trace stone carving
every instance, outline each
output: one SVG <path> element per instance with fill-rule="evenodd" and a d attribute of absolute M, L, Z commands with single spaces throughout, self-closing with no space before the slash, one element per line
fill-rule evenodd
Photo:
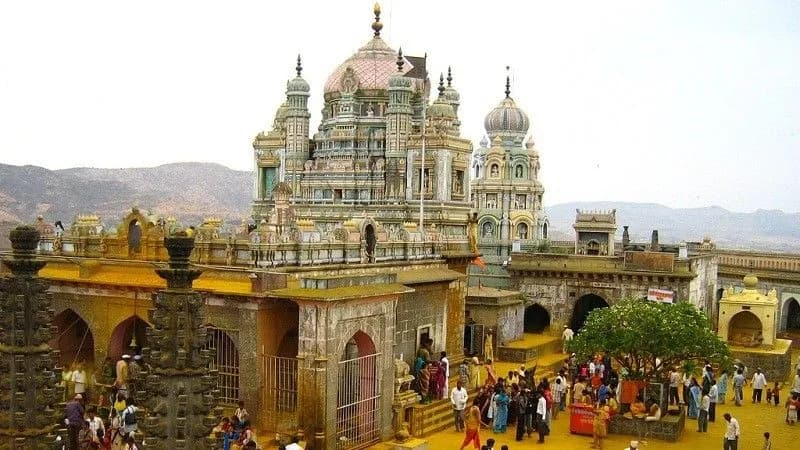
<path fill-rule="evenodd" d="M 222 409 L 216 406 L 218 395 L 216 370 L 208 369 L 213 352 L 203 348 L 208 340 L 204 319 L 204 299 L 202 295 L 192 290 L 192 283 L 200 274 L 200 270 L 189 268 L 189 260 L 194 244 L 194 239 L 183 232 L 164 240 L 170 259 L 168 268 L 155 270 L 157 274 L 167 281 L 167 289 L 158 291 L 153 297 L 154 309 L 149 312 L 153 328 L 148 330 L 149 347 L 141 352 L 152 368 L 149 373 L 143 372 L 142 376 L 147 380 L 143 390 L 139 392 L 148 415 L 140 425 L 145 434 L 144 445 L 149 448 L 160 449 L 213 449 L 221 447 L 221 442 L 211 435 L 211 429 L 221 421 Z"/>
<path fill-rule="evenodd" d="M 57 332 L 50 324 L 53 316 L 51 296 L 47 294 L 48 284 L 35 275 L 46 263 L 35 259 L 40 234 L 35 227 L 21 226 L 11 231 L 10 235 L 13 251 L 12 257 L 2 261 L 11 271 L 12 276 L 0 278 L 0 381 L 0 448 L 15 449 L 47 449 L 55 447 L 57 434 L 67 435 L 59 427 L 63 409 L 58 404 L 63 397 L 63 388 L 56 384 L 61 378 L 61 370 L 54 365 L 59 356 L 49 347 L 48 342 Z"/>

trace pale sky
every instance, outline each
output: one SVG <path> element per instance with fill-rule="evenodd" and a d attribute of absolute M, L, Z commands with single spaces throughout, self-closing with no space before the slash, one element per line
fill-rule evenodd
<path fill-rule="evenodd" d="M 800 0 L 746 1 L 449 1 L 383 0 L 383 39 L 411 56 L 427 53 L 432 80 L 450 64 L 461 99 L 462 133 L 477 144 L 483 133 L 483 118 L 503 97 L 506 64 L 513 69 L 512 95 L 531 117 L 531 131 L 540 152 L 546 204 L 585 200 L 617 200 L 660 203 L 677 207 L 717 205 L 736 211 L 762 209 L 800 210 Z M 0 3 L 0 163 L 39 165 L 54 169 L 78 166 L 109 167 L 151 166 L 176 161 L 212 161 L 237 169 L 252 170 L 252 137 L 270 125 L 299 53 L 303 54 L 304 76 L 311 85 L 312 127 L 316 128 L 322 103 L 322 88 L 328 74 L 371 38 L 372 1 L 94 1 L 7 1 Z"/>

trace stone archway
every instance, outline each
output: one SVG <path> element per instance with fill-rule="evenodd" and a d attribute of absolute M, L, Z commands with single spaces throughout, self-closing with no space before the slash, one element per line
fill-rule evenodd
<path fill-rule="evenodd" d="M 48 343 L 52 348 L 59 350 L 59 367 L 68 368 L 78 362 L 90 364 L 94 362 L 94 338 L 87 322 L 71 309 L 66 309 L 54 317 L 51 324 L 56 327 L 57 331 L 55 335 Z"/>
<path fill-rule="evenodd" d="M 785 331 L 800 331 L 800 303 L 795 297 L 790 297 L 784 301 L 783 311 L 782 312 L 785 319 Z"/>
<path fill-rule="evenodd" d="M 380 403 L 381 398 L 378 367 L 380 354 L 376 352 L 374 341 L 365 333 L 359 330 L 347 341 L 338 364 L 338 377 L 336 433 L 338 441 L 346 443 L 345 447 L 361 448 L 380 439 L 381 418 Z"/>
<path fill-rule="evenodd" d="M 762 330 L 763 326 L 760 319 L 753 313 L 749 311 L 740 311 L 730 318 L 728 326 L 728 342 L 738 345 L 747 346 L 759 346 L 763 340 Z"/>
<path fill-rule="evenodd" d="M 550 327 L 550 320 L 551 320 L 549 312 L 544 307 L 537 303 L 526 307 L 524 313 L 524 332 L 529 333 L 541 333 Z"/>
<path fill-rule="evenodd" d="M 585 321 L 591 311 L 597 308 L 605 307 L 609 306 L 608 302 L 603 298 L 595 294 L 586 294 L 577 299 L 570 322 L 570 328 L 576 332 L 582 328 Z"/>
<path fill-rule="evenodd" d="M 151 326 L 144 320 L 137 316 L 132 316 L 119 323 L 112 332 L 108 348 L 107 356 L 114 361 L 119 360 L 123 354 L 137 354 L 147 345 L 146 338 L 146 329 Z"/>
<path fill-rule="evenodd" d="M 294 358 L 297 357 L 299 344 L 299 339 L 298 328 L 293 328 L 285 333 L 280 342 L 278 347 L 277 356 L 282 357 Z"/>

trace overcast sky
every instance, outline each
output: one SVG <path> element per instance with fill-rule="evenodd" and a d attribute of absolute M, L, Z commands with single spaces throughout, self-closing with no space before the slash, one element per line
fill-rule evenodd
<path fill-rule="evenodd" d="M 461 93 L 462 132 L 477 144 L 483 134 L 483 116 L 503 98 L 505 66 L 513 68 L 512 96 L 530 115 L 532 134 L 540 151 L 546 204 L 583 200 L 618 200 L 661 203 L 681 207 L 717 205 L 740 212 L 761 208 L 800 212 L 800 0 L 745 1 L 499 1 L 484 2 L 395 0 L 383 2 L 384 40 L 411 55 L 428 54 L 431 77 L 452 66 L 455 86 Z M 319 121 L 323 83 L 332 70 L 371 38 L 372 1 L 104 1 L 76 1 L 7 1 L 0 3 L 0 163 L 33 164 L 55 169 L 76 166 L 114 167 L 149 166 L 178 161 L 209 161 L 240 169 L 252 169 L 252 137 L 271 123 L 276 109 L 283 99 L 286 79 L 293 77 L 296 53 L 303 53 L 304 76 L 311 85 L 312 127 Z"/>

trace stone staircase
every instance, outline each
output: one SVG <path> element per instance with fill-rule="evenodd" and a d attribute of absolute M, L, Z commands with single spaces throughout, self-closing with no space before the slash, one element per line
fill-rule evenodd
<path fill-rule="evenodd" d="M 424 437 L 443 430 L 449 427 L 454 428 L 454 422 L 452 405 L 449 399 L 437 400 L 427 404 L 415 404 L 411 409 L 411 415 L 409 425 L 411 435 L 415 437 Z M 467 405 L 471 405 L 478 391 L 476 390 L 469 393 L 469 397 Z M 453 380 L 451 386 L 454 386 L 455 380 Z"/>
<path fill-rule="evenodd" d="M 517 369 L 519 365 L 524 364 L 527 369 L 537 365 L 536 379 L 539 380 L 545 377 L 552 381 L 560 368 L 566 356 L 562 352 L 561 341 L 559 337 L 542 335 L 538 335 L 533 343 L 526 338 L 521 341 L 509 343 L 508 345 L 498 347 L 496 354 L 498 360 L 496 365 L 498 376 L 504 377 L 508 370 Z"/>

